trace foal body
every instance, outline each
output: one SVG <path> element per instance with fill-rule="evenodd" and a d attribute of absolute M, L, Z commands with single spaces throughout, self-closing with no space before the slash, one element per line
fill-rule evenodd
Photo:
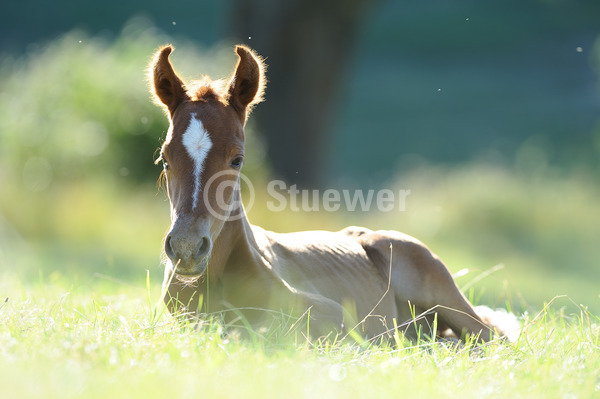
<path fill-rule="evenodd" d="M 173 268 L 168 266 L 163 284 L 168 285 L 168 293 L 165 299 L 171 310 L 182 309 L 193 312 L 198 308 L 200 297 L 204 303 L 203 312 L 210 313 L 228 311 L 229 321 L 241 313 L 253 326 L 268 323 L 269 313 L 261 310 L 281 311 L 295 319 L 307 314 L 310 318 L 311 332 L 318 336 L 353 328 L 366 338 L 380 337 L 393 332 L 394 318 L 408 337 L 414 337 L 418 326 L 422 326 L 424 332 L 431 333 L 433 311 L 438 312 L 437 332 L 441 333 L 450 328 L 458 335 L 462 333 L 479 334 L 484 341 L 491 337 L 491 330 L 482 321 L 456 286 L 449 272 L 440 260 L 424 245 L 408 235 L 392 231 L 371 231 L 364 228 L 350 227 L 338 232 L 313 231 L 279 234 L 249 224 L 245 217 L 238 222 L 229 222 L 226 226 L 231 232 L 223 231 L 226 237 L 237 237 L 235 241 L 216 239 L 215 250 L 219 249 L 218 254 L 213 254 L 204 280 L 192 285 L 172 278 Z M 430 313 L 415 321 L 413 317 L 429 310 Z"/>
<path fill-rule="evenodd" d="M 187 86 L 177 75 L 168 59 L 173 47 L 167 46 L 157 51 L 151 66 L 154 94 L 167 111 L 171 124 L 160 158 L 164 165 L 171 210 L 171 228 L 165 239 L 165 251 L 169 259 L 166 266 L 164 284 L 167 293 L 165 299 L 171 311 L 182 310 L 191 313 L 223 312 L 232 319 L 241 316 L 251 324 L 260 326 L 273 317 L 269 310 L 289 315 L 294 319 L 309 318 L 310 334 L 316 336 L 352 330 L 372 339 L 389 333 L 395 325 L 410 321 L 408 335 L 417 334 L 419 322 L 427 328 L 435 324 L 439 333 L 449 328 L 458 336 L 465 334 L 478 335 L 485 341 L 491 338 L 493 329 L 480 318 L 458 288 L 444 264 L 424 245 L 412 237 L 393 231 L 373 231 L 360 227 L 350 227 L 338 232 L 314 231 L 282 234 L 271 232 L 250 224 L 242 207 L 238 190 L 230 190 L 221 200 L 234 205 L 224 214 L 216 215 L 209 210 L 216 208 L 223 193 L 216 188 L 219 184 L 237 185 L 244 151 L 244 126 L 251 107 L 261 100 L 264 83 L 263 63 L 251 50 L 241 46 L 236 47 L 239 60 L 234 74 L 223 92 L 206 83 Z M 413 321 L 414 316 L 430 310 L 426 317 Z M 432 323 L 434 313 L 438 315 L 437 323 Z"/>

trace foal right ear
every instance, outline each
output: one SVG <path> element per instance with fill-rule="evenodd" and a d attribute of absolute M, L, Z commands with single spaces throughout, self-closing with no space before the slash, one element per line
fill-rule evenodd
<path fill-rule="evenodd" d="M 151 91 L 158 103 L 164 104 L 172 116 L 175 110 L 187 97 L 185 85 L 175 72 L 169 58 L 169 56 L 174 49 L 173 45 L 166 45 L 159 49 L 155 54 L 151 63 L 149 73 L 152 75 L 151 80 L 152 80 Z"/>

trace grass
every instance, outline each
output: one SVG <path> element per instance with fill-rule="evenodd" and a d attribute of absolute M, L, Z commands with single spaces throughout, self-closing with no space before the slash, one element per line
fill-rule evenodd
<path fill-rule="evenodd" d="M 401 394 L 413 397 L 460 397 L 465 398 L 496 397 L 597 397 L 600 393 L 600 319 L 581 307 L 578 314 L 561 314 L 559 303 L 552 303 L 536 315 L 524 316 L 525 329 L 516 344 L 496 343 L 472 350 L 426 341 L 417 346 L 404 342 L 398 347 L 363 347 L 349 340 L 333 345 L 311 343 L 302 339 L 280 342 L 264 340 L 239 340 L 225 337 L 219 324 L 210 322 L 197 329 L 175 321 L 155 307 L 159 294 L 154 287 L 110 285 L 101 280 L 89 285 L 70 286 L 67 281 L 24 285 L 11 274 L 3 274 L 0 292 L 9 299 L 0 306 L 0 382 L 5 398 L 90 398 L 121 397 L 134 398 L 203 396 L 208 397 L 384 397 Z"/>

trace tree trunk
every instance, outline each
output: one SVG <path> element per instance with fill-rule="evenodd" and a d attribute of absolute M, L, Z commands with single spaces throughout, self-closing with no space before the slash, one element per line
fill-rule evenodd
<path fill-rule="evenodd" d="M 297 184 L 302 187 L 318 187 L 326 181 L 326 158 L 332 147 L 330 140 L 333 118 L 338 100 L 337 95 L 344 81 L 361 24 L 366 19 L 372 0 L 297 0 L 276 2 L 267 0 L 234 0 L 232 6 L 232 28 L 235 37 L 247 43 L 266 59 L 268 82 L 265 102 L 258 107 L 252 116 L 259 130 L 265 135 L 269 157 L 276 177 L 285 179 L 289 184 Z"/>

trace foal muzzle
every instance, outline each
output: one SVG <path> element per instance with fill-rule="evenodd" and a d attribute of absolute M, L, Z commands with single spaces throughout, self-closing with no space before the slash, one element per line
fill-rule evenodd
<path fill-rule="evenodd" d="M 212 241 L 209 235 L 200 233 L 197 228 L 187 228 L 183 229 L 176 223 L 167 235 L 165 239 L 165 253 L 172 263 L 175 273 L 184 276 L 198 276 L 202 274 L 206 271 L 212 248 Z"/>

